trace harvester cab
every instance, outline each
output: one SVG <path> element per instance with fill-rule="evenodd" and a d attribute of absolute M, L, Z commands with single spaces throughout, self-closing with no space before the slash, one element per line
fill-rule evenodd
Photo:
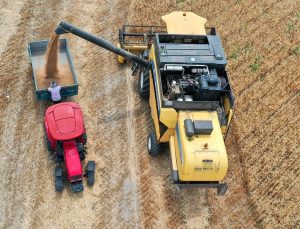
<path fill-rule="evenodd" d="M 153 156 L 159 154 L 160 144 L 169 142 L 173 173 L 173 181 L 181 188 L 191 188 L 195 187 L 206 188 L 216 188 L 219 195 L 224 195 L 227 189 L 227 185 L 221 182 L 225 177 L 228 166 L 228 160 L 224 140 L 228 132 L 230 122 L 233 116 L 234 100 L 226 70 L 227 62 L 220 39 L 216 34 L 215 28 L 205 28 L 206 19 L 189 12 L 174 12 L 163 17 L 167 28 L 167 33 L 156 33 L 151 46 L 147 51 L 151 69 L 141 69 L 139 80 L 139 92 L 142 97 L 149 99 L 152 118 L 154 122 L 155 131 L 149 134 L 147 143 L 149 154 Z M 123 32 L 121 41 L 128 39 L 126 43 L 121 43 L 120 47 L 126 47 L 130 52 L 130 32 Z"/>
<path fill-rule="evenodd" d="M 73 192 L 80 192 L 84 189 L 82 184 L 83 176 L 83 171 L 81 161 L 85 159 L 85 154 L 86 134 L 81 110 L 78 104 L 71 102 L 63 102 L 49 107 L 46 111 L 44 121 L 46 131 L 48 150 L 55 153 L 56 163 L 64 162 L 66 170 L 65 172 L 61 165 L 56 166 L 55 171 L 55 185 L 56 191 L 63 191 L 64 179 L 65 177 L 71 183 Z M 94 184 L 94 173 L 95 165 L 93 161 L 89 161 L 85 170 L 88 181 L 88 185 L 91 186 Z"/>
<path fill-rule="evenodd" d="M 224 142 L 233 116 L 234 100 L 226 70 L 227 61 L 222 46 L 220 38 L 216 35 L 216 29 L 205 27 L 206 19 L 191 12 L 174 12 L 163 17 L 167 27 L 157 26 L 145 26 L 125 25 L 119 32 L 119 39 L 120 43 L 116 46 L 102 38 L 90 34 L 66 22 L 61 22 L 56 29 L 56 34 L 71 33 L 117 54 L 120 63 L 132 60 L 141 66 L 139 78 L 139 92 L 142 97 L 149 99 L 151 114 L 154 123 L 155 131 L 148 136 L 147 143 L 149 154 L 153 156 L 159 154 L 160 144 L 169 142 L 174 182 L 181 188 L 191 188 L 195 187 L 210 188 L 217 188 L 218 194 L 224 195 L 227 189 L 227 185 L 221 182 L 226 175 L 228 164 L 227 155 Z"/>
<path fill-rule="evenodd" d="M 174 12 L 161 18 L 166 22 L 167 33 L 159 33 L 149 36 L 152 44 L 147 51 L 150 69 L 141 69 L 139 80 L 139 91 L 141 96 L 149 99 L 152 118 L 154 122 L 155 132 L 149 134 L 147 142 L 149 154 L 153 156 L 159 154 L 160 144 L 169 142 L 173 173 L 173 181 L 181 188 L 191 188 L 195 187 L 206 188 L 216 188 L 219 195 L 224 195 L 227 189 L 227 185 L 221 182 L 225 177 L 228 166 L 227 154 L 224 142 L 233 116 L 234 100 L 226 70 L 227 62 L 220 39 L 216 34 L 216 28 L 205 28 L 206 19 L 190 12 Z M 121 32 L 120 46 L 129 50 L 136 45 L 135 40 L 138 33 Z"/>

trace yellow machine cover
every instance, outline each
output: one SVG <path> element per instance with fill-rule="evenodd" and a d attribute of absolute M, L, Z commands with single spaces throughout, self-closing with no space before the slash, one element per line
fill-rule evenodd
<path fill-rule="evenodd" d="M 162 17 L 163 21 L 166 23 L 168 34 L 183 34 L 202 35 L 206 35 L 205 26 L 206 21 L 208 20 L 195 14 L 191 12 L 184 12 L 176 11 Z"/>
<path fill-rule="evenodd" d="M 179 178 L 183 181 L 221 181 L 225 177 L 228 165 L 226 150 L 220 127 L 217 112 L 204 111 L 194 112 L 187 112 L 179 111 L 178 126 L 176 129 L 175 142 L 177 165 L 179 172 Z M 212 133 L 208 135 L 201 134 L 188 138 L 185 132 L 184 121 L 185 119 L 198 120 L 208 120 L 212 121 L 213 129 Z"/>

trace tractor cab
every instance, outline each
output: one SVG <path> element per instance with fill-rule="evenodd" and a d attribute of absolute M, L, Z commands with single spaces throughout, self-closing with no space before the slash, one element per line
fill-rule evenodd
<path fill-rule="evenodd" d="M 47 134 L 53 142 L 53 147 L 55 146 L 54 143 L 57 141 L 65 141 L 75 139 L 81 137 L 85 132 L 82 114 L 81 110 L 78 104 L 71 102 L 63 102 L 65 103 L 60 103 L 52 106 L 47 109 L 45 117 L 45 123 Z"/>

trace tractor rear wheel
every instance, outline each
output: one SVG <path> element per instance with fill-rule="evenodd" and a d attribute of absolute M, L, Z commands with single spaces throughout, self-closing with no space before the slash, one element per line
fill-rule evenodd
<path fill-rule="evenodd" d="M 64 184 L 63 171 L 62 167 L 58 166 L 56 166 L 55 169 L 55 190 L 58 192 L 62 192 L 64 187 Z"/>
<path fill-rule="evenodd" d="M 148 153 L 152 156 L 157 156 L 160 152 L 160 146 L 159 142 L 158 142 L 155 134 L 154 133 L 150 133 L 148 136 L 147 141 L 147 145 Z"/>
<path fill-rule="evenodd" d="M 47 147 L 47 149 L 51 154 L 54 150 L 52 148 L 51 143 L 46 134 L 45 138 Z"/>
<path fill-rule="evenodd" d="M 139 83 L 138 81 L 139 87 L 139 93 L 141 97 L 146 99 L 149 98 L 149 89 L 150 85 L 149 78 L 149 73 L 148 69 L 143 68 L 140 70 Z"/>
<path fill-rule="evenodd" d="M 84 146 L 87 142 L 87 136 L 85 132 L 82 136 Z"/>
<path fill-rule="evenodd" d="M 86 167 L 86 171 L 87 181 L 88 186 L 93 186 L 95 181 L 95 162 L 93 161 L 88 161 L 88 163 Z"/>

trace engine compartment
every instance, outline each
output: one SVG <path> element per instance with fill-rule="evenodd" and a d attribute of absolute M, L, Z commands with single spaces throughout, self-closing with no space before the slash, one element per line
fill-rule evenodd
<path fill-rule="evenodd" d="M 206 65 L 185 65 L 171 64 L 167 64 L 160 70 L 162 83 L 163 93 L 163 97 L 164 101 L 183 101 L 187 102 L 200 101 L 215 101 L 219 100 L 221 93 L 226 87 L 228 80 L 223 76 L 214 68 L 210 68 Z"/>

